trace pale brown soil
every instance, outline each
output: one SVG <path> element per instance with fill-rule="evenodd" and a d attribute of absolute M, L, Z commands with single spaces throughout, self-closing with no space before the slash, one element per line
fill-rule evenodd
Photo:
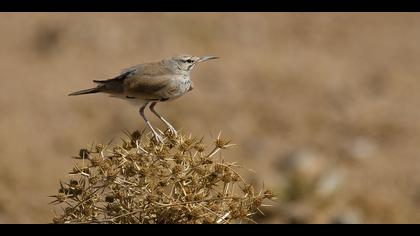
<path fill-rule="evenodd" d="M 420 121 L 420 14 L 370 13 L 263 13 L 120 13 L 0 13 L 0 223 L 49 223 L 54 215 L 47 196 L 56 193 L 60 179 L 64 178 L 74 162 L 70 157 L 93 142 L 105 142 L 121 136 L 123 129 L 142 129 L 144 125 L 137 112 L 138 108 L 103 95 L 68 97 L 68 93 L 92 86 L 91 80 L 110 78 L 126 67 L 182 53 L 220 56 L 219 60 L 199 65 L 193 74 L 195 88 L 191 93 L 173 102 L 162 104 L 157 107 L 176 127 L 211 141 L 221 129 L 223 137 L 231 138 L 238 145 L 225 153 L 228 160 L 240 162 L 258 172 L 256 182 L 263 182 L 280 194 L 284 191 L 282 185 L 287 168 L 280 162 L 292 154 L 302 152 L 314 156 L 313 161 L 303 168 L 303 175 L 317 171 L 310 168 L 318 168 L 322 174 L 335 169 L 343 179 L 334 195 L 321 203 L 312 193 L 296 203 L 296 208 L 304 206 L 299 220 L 306 222 L 333 222 L 332 218 L 350 209 L 358 214 L 359 221 L 377 223 L 420 222 Z M 293 222 L 282 207 L 274 207 L 263 221 L 273 223 Z M 152 122 L 163 129 L 157 119 L 151 118 Z M 289 201 L 282 206 L 294 206 Z"/>

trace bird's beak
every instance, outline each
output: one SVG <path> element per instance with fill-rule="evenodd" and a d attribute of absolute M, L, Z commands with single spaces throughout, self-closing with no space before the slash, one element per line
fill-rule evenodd
<path fill-rule="evenodd" d="M 198 61 L 197 59 L 197 62 L 202 62 L 207 61 L 213 59 L 217 59 L 220 57 L 214 56 L 203 56 L 205 57 L 201 57 Z"/>

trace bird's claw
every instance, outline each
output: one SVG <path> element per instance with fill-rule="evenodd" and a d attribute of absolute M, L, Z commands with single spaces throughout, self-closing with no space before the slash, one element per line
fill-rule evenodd
<path fill-rule="evenodd" d="M 163 144 L 164 143 L 163 139 L 159 134 L 155 133 L 154 132 L 154 137 L 153 137 L 155 141 L 159 142 L 157 143 L 162 143 Z"/>
<path fill-rule="evenodd" d="M 168 127 L 165 132 L 165 136 L 172 137 L 177 137 L 177 135 L 178 135 L 176 130 L 174 130 L 176 129 L 168 125 Z"/>
<path fill-rule="evenodd" d="M 176 138 L 177 135 L 177 131 L 172 127 L 170 127 L 169 130 Z"/>

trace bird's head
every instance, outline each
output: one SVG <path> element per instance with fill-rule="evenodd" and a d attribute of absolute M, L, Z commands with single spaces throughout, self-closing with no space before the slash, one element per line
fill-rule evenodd
<path fill-rule="evenodd" d="M 188 55 L 179 55 L 171 58 L 171 62 L 172 60 L 176 66 L 178 70 L 186 72 L 190 72 L 194 67 L 197 63 L 207 61 L 212 59 L 216 59 L 219 57 L 213 56 L 206 56 L 200 57 Z"/>

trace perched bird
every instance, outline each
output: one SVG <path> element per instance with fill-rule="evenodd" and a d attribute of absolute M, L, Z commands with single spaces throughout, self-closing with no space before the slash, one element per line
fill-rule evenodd
<path fill-rule="evenodd" d="M 170 101 L 180 97 L 193 89 L 193 84 L 191 80 L 191 71 L 197 63 L 206 61 L 219 58 L 215 56 L 209 56 L 199 57 L 187 55 L 180 55 L 168 59 L 164 59 L 158 62 L 140 64 L 123 70 L 118 76 L 107 80 L 92 80 L 99 85 L 94 88 L 87 89 L 68 94 L 71 96 L 98 93 L 105 93 L 109 94 L 113 97 L 125 99 L 134 103 L 140 105 L 139 113 L 153 133 L 155 138 L 159 142 L 163 142 L 162 137 L 158 134 L 144 114 L 144 109 L 150 104 L 149 108 L 169 129 L 173 134 L 177 134 L 175 128 L 166 120 L 162 116 L 156 112 L 155 107 L 158 102 Z"/>

